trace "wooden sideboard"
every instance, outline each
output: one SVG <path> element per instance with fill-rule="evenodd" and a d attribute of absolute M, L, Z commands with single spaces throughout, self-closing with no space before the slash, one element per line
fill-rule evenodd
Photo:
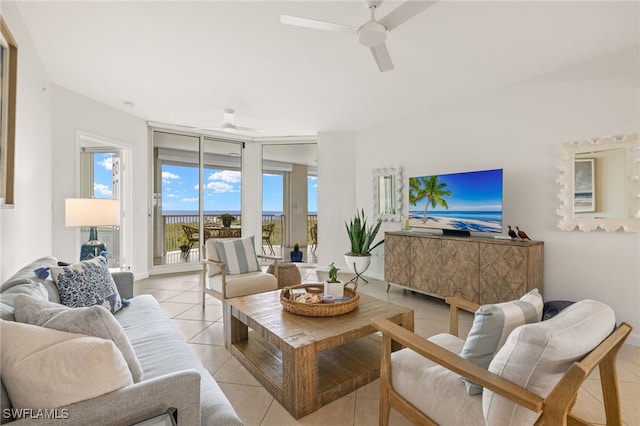
<path fill-rule="evenodd" d="M 494 303 L 517 299 L 536 287 L 543 294 L 543 265 L 544 243 L 539 241 L 506 240 L 487 237 L 454 237 L 430 234 L 423 232 L 399 231 L 385 233 L 384 277 L 389 285 L 396 285 L 418 292 L 441 298 L 456 296 L 481 304 Z"/>

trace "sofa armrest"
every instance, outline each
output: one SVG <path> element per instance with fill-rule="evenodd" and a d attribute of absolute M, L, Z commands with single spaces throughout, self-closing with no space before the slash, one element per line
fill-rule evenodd
<path fill-rule="evenodd" d="M 133 291 L 134 276 L 132 272 L 128 271 L 122 271 L 120 272 L 113 272 L 112 276 L 117 287 L 119 293 L 121 297 L 127 298 L 131 298 L 134 296 Z"/>
<path fill-rule="evenodd" d="M 189 369 L 146 380 L 98 397 L 53 410 L 50 410 L 59 418 L 34 418 L 28 417 L 11 423 L 11 425 L 47 425 L 82 426 L 91 424 L 96 425 L 113 425 L 134 424 L 164 413 L 168 408 L 173 407 L 177 409 L 178 425 L 201 425 L 200 388 L 201 373 L 194 369 Z M 32 417 L 36 414 L 34 410 Z"/>

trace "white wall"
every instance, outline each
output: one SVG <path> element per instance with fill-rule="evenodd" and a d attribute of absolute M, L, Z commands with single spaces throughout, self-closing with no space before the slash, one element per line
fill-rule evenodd
<path fill-rule="evenodd" d="M 317 190 L 318 206 L 318 243 L 316 253 L 318 261 L 317 266 L 318 270 L 328 271 L 328 264 L 334 263 L 340 270 L 340 275 L 349 273 L 343 255 L 350 250 L 350 243 L 343 223 L 355 214 L 356 204 L 356 135 L 352 133 L 327 133 L 322 132 L 317 135 L 318 173 L 318 186 Z"/>
<path fill-rule="evenodd" d="M 13 208 L 0 208 L 0 283 L 8 278 L 19 269 L 31 261 L 43 256 L 50 255 L 52 246 L 51 217 L 52 164 L 51 157 L 52 150 L 51 129 L 51 90 L 48 76 L 14 2 L 4 2 L 1 7 L 2 15 L 18 45 L 18 64 L 16 120 L 15 169 L 15 204 Z"/>
<path fill-rule="evenodd" d="M 605 61 L 613 71 L 631 77 L 575 79 L 565 72 L 555 73 L 525 84 L 516 85 L 468 99 L 400 121 L 363 131 L 357 134 L 356 177 L 357 204 L 372 211 L 371 173 L 373 168 L 402 165 L 404 169 L 404 203 L 406 216 L 408 201 L 406 184 L 409 176 L 498 168 L 504 168 L 504 224 L 517 225 L 526 230 L 532 239 L 545 241 L 544 300 L 593 298 L 612 305 L 619 321 L 629 321 L 635 329 L 630 341 L 640 346 L 640 237 L 639 233 L 563 232 L 557 228 L 558 185 L 556 181 L 559 145 L 563 142 L 585 138 L 639 132 L 640 118 L 637 49 L 620 53 L 620 59 L 631 57 L 636 60 L 619 62 L 634 64 L 635 69 L 621 72 L 610 57 L 583 64 L 584 69 L 599 69 Z M 340 176 L 322 174 L 320 183 L 334 188 L 341 184 Z M 382 277 L 382 256 L 375 258 L 368 274 Z M 399 223 L 384 224 L 385 229 L 400 229 Z"/>
<path fill-rule="evenodd" d="M 149 198 L 149 149 L 147 125 L 145 121 L 53 84 L 53 142 L 55 148 L 49 161 L 54 165 L 52 197 L 53 207 L 53 240 L 52 255 L 71 262 L 77 258 L 80 243 L 79 234 L 75 228 L 64 228 L 64 198 L 79 196 L 79 169 L 77 137 L 77 131 L 81 130 L 104 138 L 122 142 L 133 147 L 131 164 L 129 164 L 129 175 L 132 179 L 133 195 L 132 218 L 131 223 L 134 244 L 133 253 L 128 254 L 128 262 L 137 278 L 145 277 L 148 273 L 148 247 L 149 243 L 148 228 Z"/>

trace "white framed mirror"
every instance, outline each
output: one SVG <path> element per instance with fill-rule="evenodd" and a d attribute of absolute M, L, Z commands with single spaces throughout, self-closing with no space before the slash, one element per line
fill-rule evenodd
<path fill-rule="evenodd" d="M 558 196 L 560 203 L 557 213 L 560 217 L 558 228 L 568 231 L 576 229 L 583 231 L 590 231 L 600 229 L 611 232 L 621 229 L 627 232 L 638 232 L 640 227 L 640 145 L 637 133 L 621 136 L 607 137 L 563 143 L 560 148 L 561 158 L 558 166 L 560 171 L 557 181 L 560 185 Z"/>
<path fill-rule="evenodd" d="M 374 220 L 393 221 L 400 221 L 402 212 L 402 167 L 392 167 L 390 168 L 381 168 L 373 170 L 373 213 Z"/>

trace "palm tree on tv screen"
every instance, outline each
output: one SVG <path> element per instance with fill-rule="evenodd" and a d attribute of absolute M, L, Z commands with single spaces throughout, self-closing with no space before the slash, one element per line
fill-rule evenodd
<path fill-rule="evenodd" d="M 411 205 L 415 206 L 418 202 L 426 197 L 427 201 L 425 205 L 422 222 L 425 223 L 427 220 L 427 212 L 430 204 L 434 208 L 438 205 L 448 209 L 448 205 L 444 197 L 449 197 L 453 194 L 450 190 L 443 189 L 448 185 L 444 182 L 439 182 L 439 176 L 420 177 L 411 177 L 409 183 L 410 188 L 409 193 L 409 201 Z"/>

